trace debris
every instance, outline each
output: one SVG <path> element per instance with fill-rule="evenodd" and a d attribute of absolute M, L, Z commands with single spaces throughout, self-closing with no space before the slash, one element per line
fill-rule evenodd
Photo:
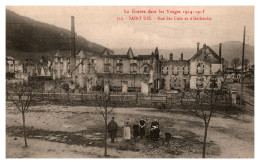
<path fill-rule="evenodd" d="M 60 142 L 65 143 L 67 141 L 65 139 L 61 139 Z"/>
<path fill-rule="evenodd" d="M 57 139 L 58 138 L 53 136 L 48 139 L 52 141 Z"/>
<path fill-rule="evenodd" d="M 83 135 L 81 133 L 76 133 L 75 135 L 79 136 Z"/>
<path fill-rule="evenodd" d="M 66 128 L 70 128 L 70 126 L 68 125 L 62 125 Z"/>
<path fill-rule="evenodd" d="M 183 139 L 185 137 L 179 136 L 175 135 L 177 136 L 173 136 L 173 138 L 179 139 Z"/>

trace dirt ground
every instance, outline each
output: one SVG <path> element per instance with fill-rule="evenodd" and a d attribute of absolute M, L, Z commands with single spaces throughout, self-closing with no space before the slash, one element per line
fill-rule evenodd
<path fill-rule="evenodd" d="M 6 102 L 6 158 L 98 158 L 103 157 L 104 148 L 102 139 L 104 130 L 104 122 L 101 115 L 99 115 L 94 107 L 76 106 L 57 106 L 53 105 L 39 106 L 32 106 L 26 116 L 26 122 L 28 137 L 28 148 L 24 148 L 24 141 L 22 137 L 22 119 L 20 114 L 11 102 Z M 114 117 L 119 126 L 118 135 L 115 143 L 108 142 L 108 151 L 109 157 L 116 158 L 201 158 L 203 135 L 204 129 L 203 122 L 189 113 L 185 113 L 182 109 L 172 109 L 167 112 L 161 112 L 156 109 L 150 108 L 116 108 L 108 118 Z M 227 113 L 223 112 L 215 114 L 211 121 L 208 133 L 207 148 L 207 153 L 206 157 L 211 158 L 254 158 L 254 112 L 252 106 L 246 106 L 244 111 L 236 111 Z M 131 141 L 127 142 L 122 139 L 123 122 L 128 117 L 131 123 L 147 116 L 152 120 L 156 118 L 160 122 L 161 134 L 161 140 L 157 143 L 139 139 L 135 142 Z M 161 146 L 164 132 L 168 130 L 172 133 L 173 137 L 170 145 Z"/>

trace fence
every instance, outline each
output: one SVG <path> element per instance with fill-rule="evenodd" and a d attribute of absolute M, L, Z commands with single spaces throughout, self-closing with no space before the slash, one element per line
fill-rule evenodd
<path fill-rule="evenodd" d="M 135 93 L 133 92 L 131 93 L 111 92 L 109 96 L 110 100 L 110 105 L 118 107 L 157 107 L 162 104 L 170 108 L 176 106 L 181 105 L 181 97 L 186 101 L 194 101 L 194 98 L 188 94 L 183 95 L 179 93 L 170 93 L 172 94 L 161 93 L 145 95 L 141 93 Z M 78 105 L 95 106 L 95 100 L 96 96 L 100 95 L 100 92 L 84 93 L 63 93 L 47 92 L 38 93 L 34 94 L 34 99 L 36 103 L 51 103 L 55 104 L 74 105 Z M 231 98 L 229 94 L 225 94 L 220 101 L 221 104 L 226 105 L 231 105 Z M 13 95 L 15 99 L 15 93 L 8 93 Z M 7 101 L 10 100 L 7 95 Z M 17 97 L 16 99 L 18 99 L 18 95 Z"/>

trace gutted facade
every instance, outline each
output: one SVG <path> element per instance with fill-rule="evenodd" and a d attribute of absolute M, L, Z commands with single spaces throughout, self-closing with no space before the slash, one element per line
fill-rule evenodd
<path fill-rule="evenodd" d="M 89 89 L 94 87 L 99 88 L 103 88 L 105 83 L 109 83 L 111 90 L 124 92 L 131 91 L 141 91 L 141 82 L 146 83 L 150 90 L 158 91 L 161 87 L 162 83 L 161 74 L 161 65 L 162 63 L 159 59 L 159 52 L 157 47 L 155 50 L 155 52 L 150 55 L 144 55 L 134 56 L 131 46 L 128 51 L 125 55 L 113 55 L 110 51 L 106 49 L 100 54 L 85 52 L 82 50 L 78 52 L 75 58 L 73 57 L 67 58 L 62 56 L 61 52 L 57 52 L 54 57 L 52 66 L 53 70 L 53 80 L 58 79 L 67 78 L 71 78 L 74 83 L 80 88 L 88 87 Z"/>
<path fill-rule="evenodd" d="M 222 71 L 221 44 L 220 46 L 219 56 L 208 46 L 204 45 L 200 49 L 198 43 L 197 51 L 191 59 L 185 60 L 183 58 L 183 54 L 180 54 L 179 60 L 173 60 L 173 53 L 170 54 L 169 61 L 160 56 L 158 48 L 156 47 L 155 51 L 148 55 L 134 55 L 131 46 L 128 50 L 126 54 L 120 55 L 115 55 L 110 50 L 106 49 L 101 53 L 86 52 L 83 50 L 78 51 L 75 56 L 70 53 L 65 53 L 58 51 L 51 60 L 48 60 L 43 57 L 39 62 L 26 61 L 23 65 L 20 65 L 20 69 L 15 65 L 16 63 L 12 58 L 8 59 L 6 63 L 6 67 L 7 72 L 21 71 L 21 73 L 26 73 L 30 76 L 43 76 L 52 77 L 53 80 L 61 80 L 68 83 L 70 89 L 82 89 L 86 91 L 97 90 L 105 90 L 105 85 L 109 87 L 109 90 L 120 92 L 141 92 L 146 94 L 150 92 L 157 92 L 161 90 L 169 91 L 170 90 L 207 89 L 216 88 L 220 86 L 223 79 Z"/>
<path fill-rule="evenodd" d="M 162 65 L 162 76 L 164 79 L 164 87 L 167 91 L 170 90 L 178 90 L 189 89 L 189 80 L 190 65 L 190 61 L 188 60 L 183 60 L 183 54 L 181 54 L 181 56 L 180 60 L 173 60 L 173 54 L 170 54 L 170 57 L 168 61 L 164 61 Z"/>
<path fill-rule="evenodd" d="M 222 79 L 222 66 L 221 51 L 221 47 L 220 50 L 220 55 L 217 55 L 210 47 L 205 44 L 204 44 L 202 48 L 198 50 L 198 51 L 190 60 L 190 89 L 210 89 L 220 87 Z"/>

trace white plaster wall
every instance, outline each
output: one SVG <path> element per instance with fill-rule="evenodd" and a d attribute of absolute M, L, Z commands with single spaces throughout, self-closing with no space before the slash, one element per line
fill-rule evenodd
<path fill-rule="evenodd" d="M 141 85 L 141 93 L 145 94 L 146 95 L 147 95 L 149 91 L 149 87 L 147 83 L 144 83 L 142 80 Z"/>

